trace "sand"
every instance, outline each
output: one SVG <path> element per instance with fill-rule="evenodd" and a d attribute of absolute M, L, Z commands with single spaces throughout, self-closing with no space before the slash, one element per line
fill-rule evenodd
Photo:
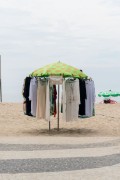
<path fill-rule="evenodd" d="M 93 137 L 100 136 L 120 136 L 120 103 L 114 104 L 96 104 L 95 107 L 96 114 L 95 117 L 80 119 L 78 121 L 72 122 L 64 122 L 61 118 L 60 121 L 60 129 L 58 133 L 57 128 L 57 122 L 56 118 L 52 118 L 51 126 L 51 130 L 50 134 L 48 128 L 48 124 L 49 123 L 44 120 L 38 119 L 24 115 L 23 111 L 23 107 L 22 104 L 18 103 L 1 103 L 0 106 L 0 137 L 5 136 L 58 136 L 67 136 L 80 137 L 95 136 Z"/>

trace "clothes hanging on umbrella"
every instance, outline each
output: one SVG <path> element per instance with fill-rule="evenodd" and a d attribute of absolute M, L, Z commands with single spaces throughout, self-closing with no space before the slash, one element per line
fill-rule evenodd
<path fill-rule="evenodd" d="M 80 96 L 81 104 L 79 106 L 79 117 L 90 117 L 95 115 L 95 111 L 94 107 L 95 101 L 95 88 L 94 81 L 90 79 L 88 80 L 83 79 L 82 81 L 80 78 L 79 82 L 80 90 Z"/>
<path fill-rule="evenodd" d="M 63 77 L 61 76 L 50 76 L 49 79 L 51 85 L 62 85 L 63 81 Z"/>
<path fill-rule="evenodd" d="M 94 81 L 92 80 L 87 80 L 85 81 L 86 87 L 86 91 L 87 97 L 85 101 L 85 115 L 89 117 L 93 116 L 93 112 L 95 100 L 95 90 Z"/>
<path fill-rule="evenodd" d="M 54 115 L 55 118 L 57 112 L 56 108 L 56 104 L 57 94 L 56 85 L 50 85 L 50 115 Z"/>
<path fill-rule="evenodd" d="M 79 87 L 80 95 L 79 99 L 80 97 L 79 111 L 79 115 L 85 115 L 85 100 L 87 97 L 86 91 L 86 87 L 85 80 L 81 79 L 79 79 Z"/>
<path fill-rule="evenodd" d="M 36 117 L 36 113 L 37 101 L 37 81 L 35 77 L 31 79 L 30 83 L 29 96 L 29 100 L 31 100 L 31 114 Z"/>
<path fill-rule="evenodd" d="M 36 117 L 39 119 L 44 119 L 48 121 L 50 121 L 50 115 L 54 115 L 55 118 L 57 112 L 56 111 L 56 100 L 57 96 L 56 87 L 55 85 L 50 86 L 49 84 L 49 80 L 48 80 L 44 78 L 38 78 L 37 96 L 37 102 L 36 113 Z M 52 106 L 51 104 L 52 102 Z"/>
<path fill-rule="evenodd" d="M 82 79 L 71 79 L 73 78 L 64 80 L 63 85 L 63 94 L 62 103 L 63 115 L 63 119 L 68 122 L 70 121 L 77 120 L 78 116 L 81 117 L 90 117 L 94 115 L 95 92 L 94 81 Z M 26 109 L 26 114 L 35 116 L 38 118 L 47 119 L 45 120 L 50 121 L 50 115 L 54 115 L 55 118 L 57 112 L 56 107 L 56 102 L 57 96 L 56 85 L 51 85 L 49 84 L 49 80 L 45 78 L 37 78 L 37 80 L 34 76 L 33 78 L 28 78 L 28 76 L 25 80 L 24 90 L 23 92 L 24 96 L 29 102 L 27 100 Z"/>
<path fill-rule="evenodd" d="M 45 120 L 50 121 L 50 90 L 49 81 L 45 82 L 47 83 L 46 86 L 46 109 L 45 116 Z"/>
<path fill-rule="evenodd" d="M 47 86 L 46 80 L 43 80 L 39 79 L 38 81 L 37 96 L 37 105 L 36 116 L 37 118 L 41 118 L 45 119 L 46 105 L 46 84 Z"/>
<path fill-rule="evenodd" d="M 23 93 L 22 93 L 25 100 L 24 103 L 25 107 L 26 105 L 26 110 L 25 114 L 31 116 L 31 101 L 29 99 L 29 91 L 30 85 L 31 77 L 26 77 L 24 81 Z"/>
<path fill-rule="evenodd" d="M 54 116 L 55 117 L 56 117 L 57 111 L 56 104 L 57 94 L 56 85 L 53 85 L 53 93 L 54 105 L 54 114 L 53 112 Z"/>
<path fill-rule="evenodd" d="M 80 102 L 79 96 L 80 98 L 79 89 L 78 91 L 79 87 L 79 81 L 78 79 L 74 80 L 69 79 L 65 81 L 63 85 L 63 114 L 64 120 L 68 122 L 69 121 L 73 121 L 78 119 L 78 110 Z"/>

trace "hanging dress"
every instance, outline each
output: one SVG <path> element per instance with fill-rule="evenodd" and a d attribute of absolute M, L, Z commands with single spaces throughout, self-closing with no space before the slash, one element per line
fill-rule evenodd
<path fill-rule="evenodd" d="M 31 116 L 31 101 L 29 99 L 29 93 L 30 85 L 31 77 L 26 77 L 24 81 L 23 95 L 24 99 L 25 97 L 24 106 L 26 106 L 25 111 L 26 109 L 26 113 L 24 114 Z"/>
<path fill-rule="evenodd" d="M 74 80 L 68 80 L 70 79 L 66 80 L 67 81 L 63 82 L 63 116 L 64 120 L 68 121 L 66 122 L 70 121 L 74 121 L 78 119 L 78 113 L 80 101 L 79 86 L 79 81 L 78 79 Z"/>
<path fill-rule="evenodd" d="M 85 115 L 89 117 L 93 116 L 94 114 L 93 115 L 94 111 L 95 96 L 95 90 L 94 81 L 92 80 L 88 80 L 85 82 L 86 86 L 87 99 L 85 101 Z"/>
<path fill-rule="evenodd" d="M 37 94 L 37 106 L 36 117 L 40 119 L 42 118 L 45 119 L 46 115 L 46 88 L 47 82 L 44 80 L 38 79 L 38 83 Z"/>
<path fill-rule="evenodd" d="M 84 115 L 85 115 L 85 101 L 87 97 L 86 91 L 86 87 L 85 80 L 79 79 L 79 84 L 80 98 L 79 96 L 80 101 L 79 108 L 79 116 Z"/>
<path fill-rule="evenodd" d="M 31 101 L 31 114 L 36 117 L 36 113 L 37 101 L 37 81 L 35 77 L 31 79 L 30 86 L 29 98 Z"/>

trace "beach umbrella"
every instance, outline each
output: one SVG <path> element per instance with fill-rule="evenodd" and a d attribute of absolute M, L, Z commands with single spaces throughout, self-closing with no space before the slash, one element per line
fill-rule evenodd
<path fill-rule="evenodd" d="M 115 97 L 120 96 L 120 92 L 113 91 L 109 90 L 110 91 L 104 91 L 99 93 L 98 96 L 101 97 Z"/>
<path fill-rule="evenodd" d="M 60 62 L 53 63 L 45 66 L 36 70 L 30 74 L 31 76 L 36 77 L 48 77 L 53 75 L 54 76 L 72 77 L 77 78 L 85 78 L 88 76 L 82 72 L 77 68 L 61 62 L 59 61 Z"/>
<path fill-rule="evenodd" d="M 47 65 L 43 67 L 36 70 L 29 75 L 32 77 L 42 77 L 57 76 L 61 76 L 65 78 L 69 77 L 78 78 L 85 78 L 89 77 L 77 68 L 61 62 L 59 60 L 58 62 L 50 64 Z M 58 110 L 59 108 L 59 84 L 58 86 Z M 59 129 L 59 110 L 58 112 L 58 131 Z M 50 129 L 50 120 L 49 122 L 49 131 Z"/>

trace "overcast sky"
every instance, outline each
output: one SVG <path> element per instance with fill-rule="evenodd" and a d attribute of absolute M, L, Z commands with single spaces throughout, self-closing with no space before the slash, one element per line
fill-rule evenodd
<path fill-rule="evenodd" d="M 84 70 L 83 71 L 88 75 L 92 77 L 95 82 L 96 88 L 96 95 L 99 91 L 112 89 L 120 91 L 120 0 L 19 0 L 0 0 L 0 52 L 2 59 L 2 79 L 3 101 L 22 101 L 22 97 L 21 95 L 23 79 L 34 70 L 52 62 L 61 61 Z"/>

